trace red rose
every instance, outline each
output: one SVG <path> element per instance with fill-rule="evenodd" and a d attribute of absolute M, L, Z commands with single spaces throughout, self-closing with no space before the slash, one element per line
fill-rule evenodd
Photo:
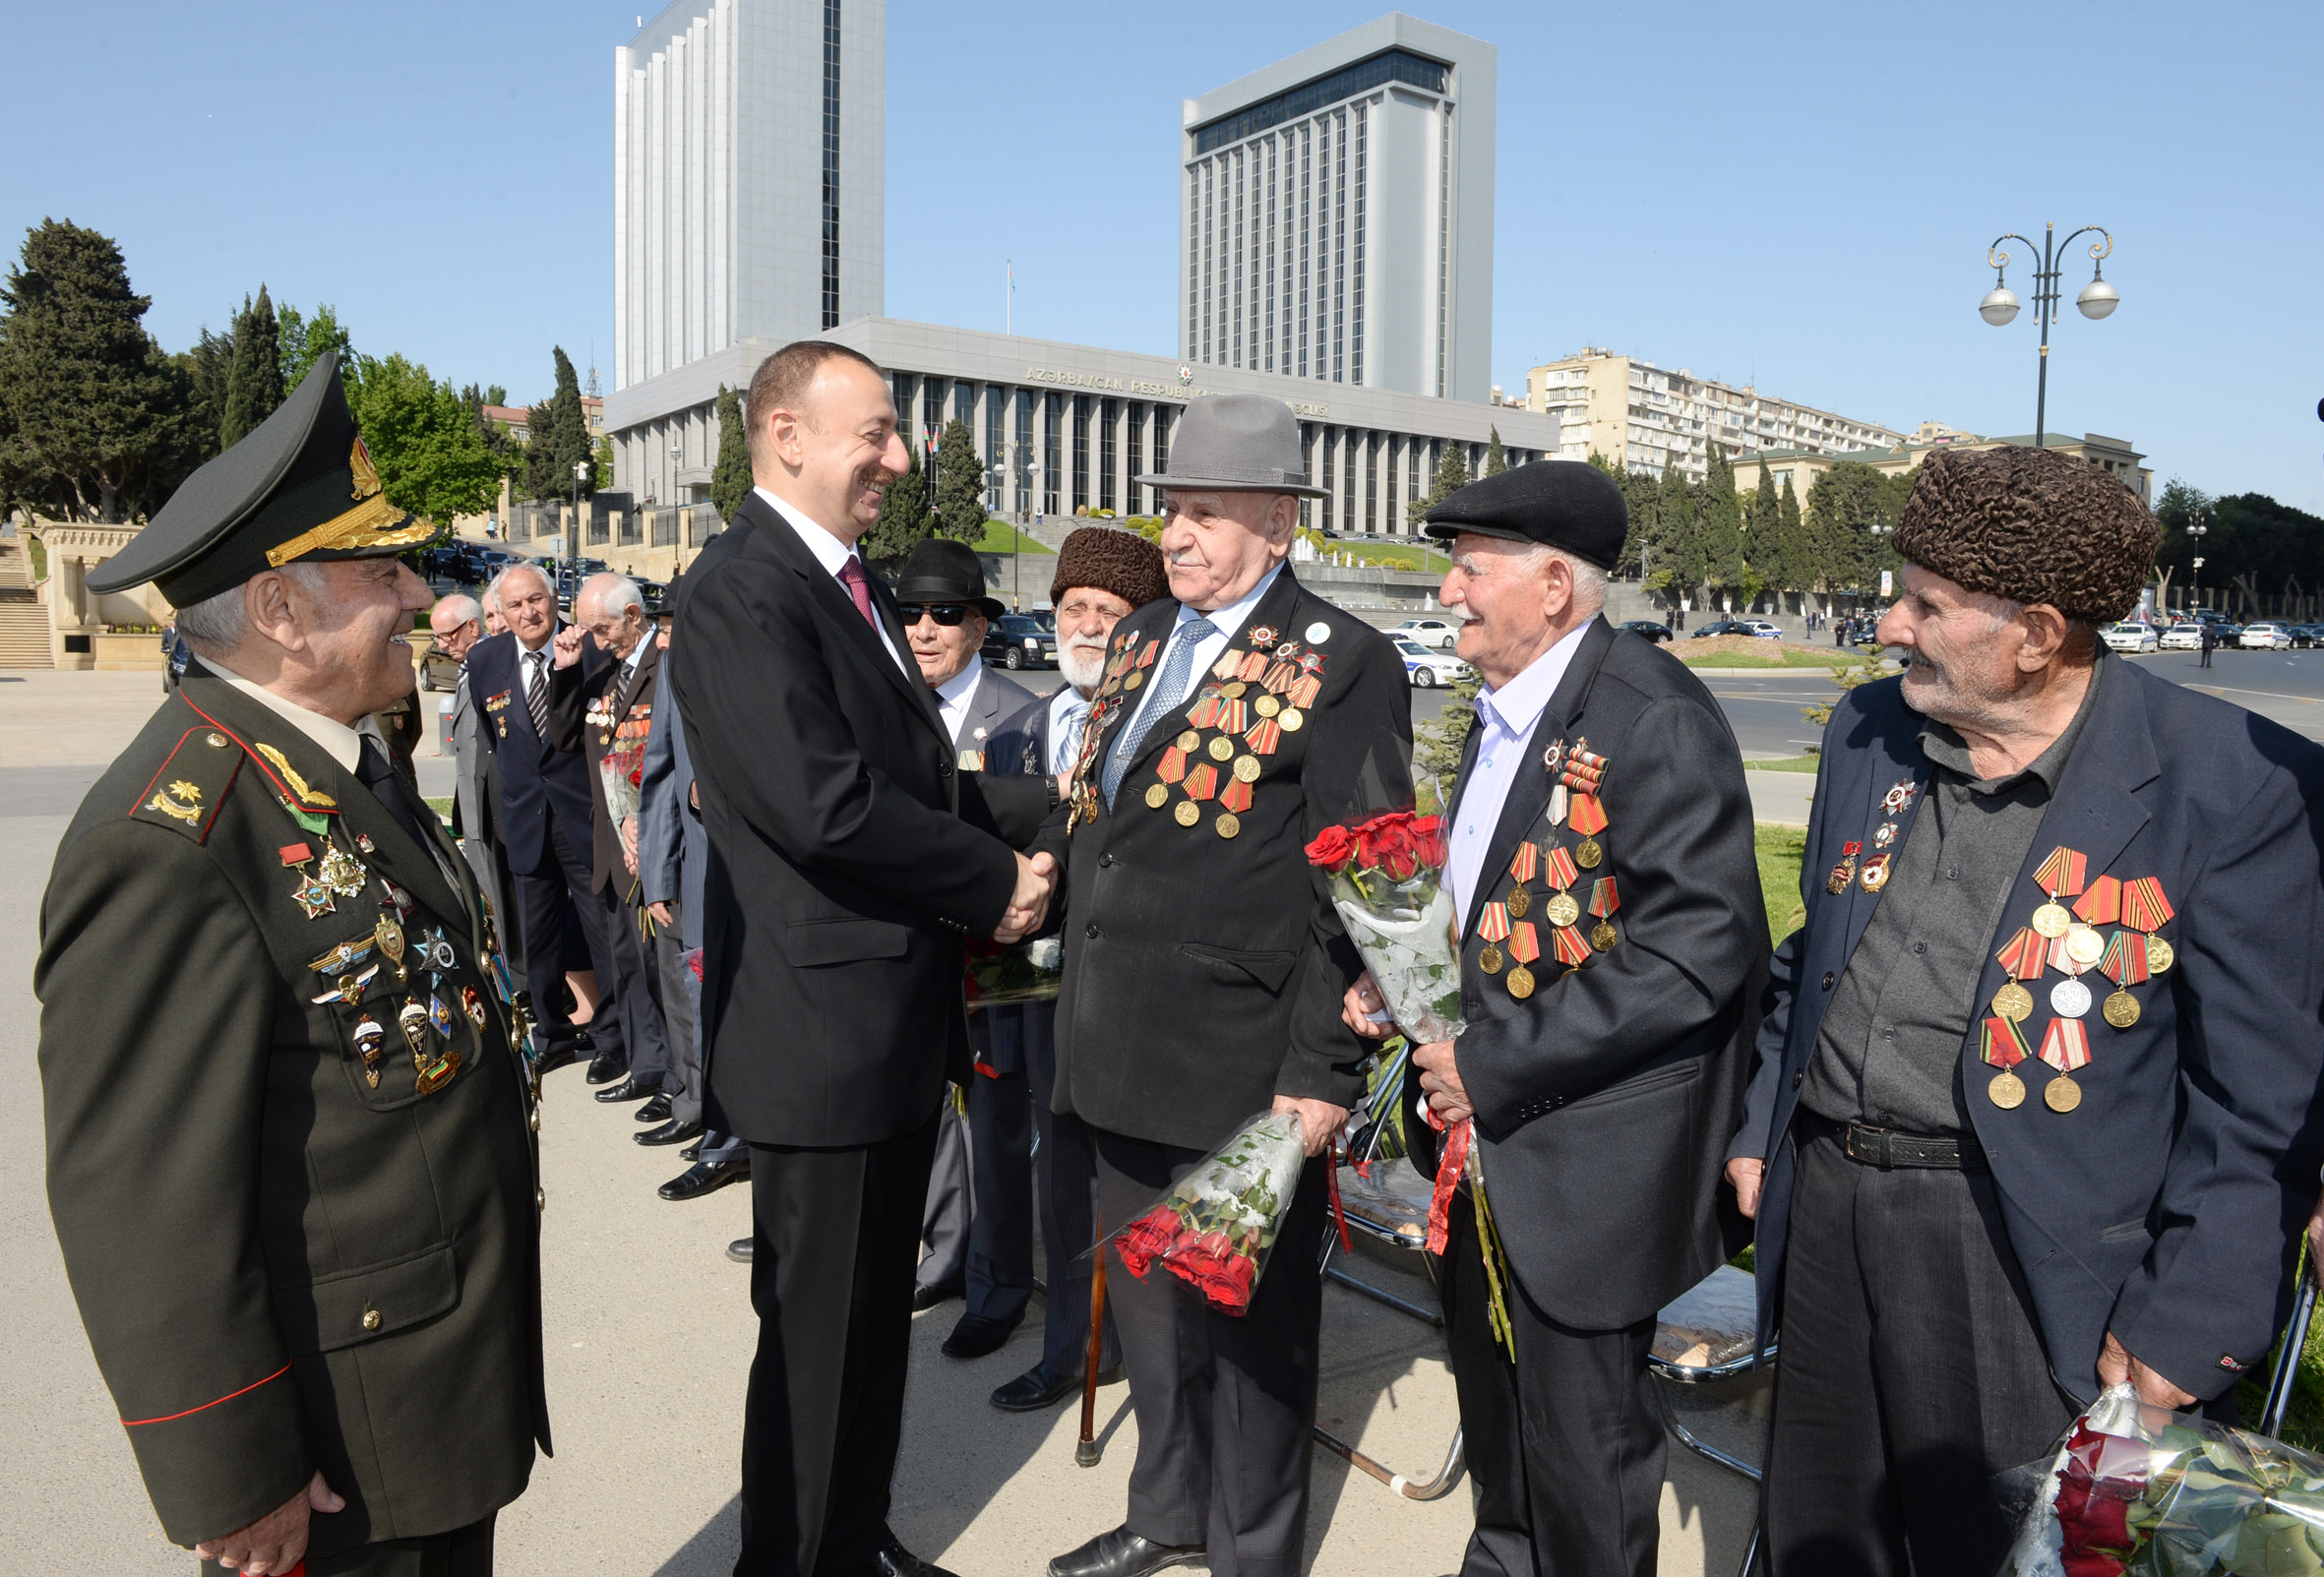
<path fill-rule="evenodd" d="M 1177 1239 L 1179 1224 L 1176 1212 L 1166 1206 L 1158 1206 L 1117 1235 L 1117 1248 L 1126 1269 L 1142 1280 L 1153 1259 L 1168 1252 Z"/>
<path fill-rule="evenodd" d="M 2123 1561 L 2111 1555 L 2098 1552 L 2061 1552 L 2061 1562 L 2067 1577 L 2120 1577 L 2126 1570 Z"/>
<path fill-rule="evenodd" d="M 1324 829 L 1306 847 L 1306 855 L 1312 865 L 1333 871 L 1339 870 L 1356 850 L 1357 840 L 1346 826 L 1335 824 Z"/>
<path fill-rule="evenodd" d="M 1443 819 L 1439 817 L 1415 818 L 1412 827 L 1419 859 L 1431 870 L 1442 870 L 1448 859 L 1448 850 Z"/>
<path fill-rule="evenodd" d="M 1368 863 L 1376 866 L 1397 880 L 1409 879 L 1419 868 L 1420 854 L 1409 817 L 1381 818 L 1374 823 Z"/>

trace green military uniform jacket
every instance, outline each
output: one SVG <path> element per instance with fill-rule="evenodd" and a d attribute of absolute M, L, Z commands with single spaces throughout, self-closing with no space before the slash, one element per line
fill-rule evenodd
<path fill-rule="evenodd" d="M 38 992 L 50 1206 L 79 1308 L 167 1537 L 186 1546 L 241 1528 L 293 1496 L 318 1469 L 347 1507 L 313 1520 L 315 1554 L 460 1528 L 514 1500 L 549 1440 L 541 1358 L 536 1112 L 492 959 L 491 922 L 463 860 L 437 834 L 459 888 L 357 778 L 286 718 L 217 677 L 189 677 L 92 789 L 62 840 L 42 909 Z M 400 1022 L 407 1001 L 434 1017 Z"/>

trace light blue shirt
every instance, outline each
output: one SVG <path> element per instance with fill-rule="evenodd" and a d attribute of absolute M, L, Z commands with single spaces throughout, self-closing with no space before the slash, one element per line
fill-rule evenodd
<path fill-rule="evenodd" d="M 1054 776 L 1069 769 L 1077 758 L 1082 731 L 1092 702 L 1068 684 L 1062 687 L 1050 702 L 1048 721 L 1049 756 L 1047 765 L 1049 775 Z"/>
<path fill-rule="evenodd" d="M 1474 892 L 1489 874 L 1482 869 L 1511 788 L 1535 758 L 1531 743 L 1541 715 L 1562 680 L 1580 640 L 1594 620 L 1585 620 L 1498 690 L 1481 690 L 1475 701 L 1479 746 L 1473 765 L 1460 790 L 1451 824 L 1447 864 L 1458 917 L 1465 927 Z"/>
<path fill-rule="evenodd" d="M 1223 653 L 1233 637 L 1241 632 L 1261 599 L 1281 573 L 1282 565 L 1279 561 L 1241 598 L 1234 603 L 1207 614 L 1182 604 L 1169 637 L 1162 641 L 1156 663 L 1148 672 L 1145 694 L 1129 726 L 1134 727 L 1137 718 L 1154 698 L 1153 681 L 1159 676 L 1170 645 L 1180 628 L 1191 621 L 1208 619 L 1213 631 L 1195 640 L 1193 672 L 1197 690 L 1201 678 Z M 1178 698 L 1178 705 L 1185 706 L 1189 698 Z"/>

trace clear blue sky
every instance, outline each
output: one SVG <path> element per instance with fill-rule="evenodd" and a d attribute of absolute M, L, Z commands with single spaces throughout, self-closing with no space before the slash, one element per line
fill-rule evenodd
<path fill-rule="evenodd" d="M 2315 99 L 2324 5 L 1668 6 L 1416 4 L 1414 13 L 1495 42 L 1500 51 L 1494 376 L 1514 390 L 1528 365 L 1590 342 L 1902 428 L 1930 417 L 1990 434 L 2030 431 L 2037 356 L 2031 315 L 1998 332 L 1977 319 L 1985 244 L 1998 231 L 2098 221 L 2113 229 L 2121 310 L 2102 325 L 2068 314 L 2052 339 L 2051 428 L 2131 438 L 2159 471 L 2216 491 L 2257 490 L 2324 514 L 2324 311 L 2313 286 L 2324 252 L 2324 139 Z M 520 401 L 547 392 L 553 342 L 610 378 L 611 61 L 642 1 L 194 6 L 129 2 L 19 13 L 0 195 L 0 247 L 45 215 L 69 216 L 119 239 L 162 343 L 178 349 L 266 280 L 279 302 L 334 302 L 363 350 L 401 350 L 454 382 L 503 383 Z M 887 310 L 893 317 L 1000 329 L 1004 258 L 1016 259 L 1018 331 L 1061 340 L 1171 352 L 1179 101 L 1379 13 L 1374 4 L 890 2 Z"/>

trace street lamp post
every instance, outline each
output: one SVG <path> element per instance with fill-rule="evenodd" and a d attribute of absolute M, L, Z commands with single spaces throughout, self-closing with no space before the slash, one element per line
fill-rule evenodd
<path fill-rule="evenodd" d="M 2206 560 L 2200 555 L 2201 539 L 2208 533 L 2207 516 L 2197 513 L 2185 528 L 2185 533 L 2198 551 L 2191 561 L 2189 595 L 2190 601 L 2190 611 L 2200 607 L 2199 584 L 2199 573 Z"/>
<path fill-rule="evenodd" d="M 2046 432 L 2046 387 L 2049 329 L 2055 317 L 2063 252 L 2085 233 L 2098 236 L 2087 249 L 2094 263 L 2094 277 L 2076 296 L 2077 309 L 2086 317 L 2097 321 L 2108 317 L 2119 303 L 2119 292 L 2103 278 L 2103 261 L 2111 252 L 2111 234 L 2098 225 L 2085 225 L 2060 242 L 2054 240 L 2054 224 L 2046 224 L 2044 241 L 2038 250 L 2030 239 L 2011 231 L 1999 237 L 1988 247 L 1988 265 L 1996 270 L 1996 286 L 1982 299 L 1979 312 L 1987 323 L 1999 328 L 2012 322 L 2020 310 L 2020 299 L 2005 286 L 2005 269 L 2012 257 L 2000 249 L 2003 241 L 2016 240 L 2036 256 L 2036 304 L 2041 336 L 2038 387 L 2036 448 L 2042 449 Z"/>

